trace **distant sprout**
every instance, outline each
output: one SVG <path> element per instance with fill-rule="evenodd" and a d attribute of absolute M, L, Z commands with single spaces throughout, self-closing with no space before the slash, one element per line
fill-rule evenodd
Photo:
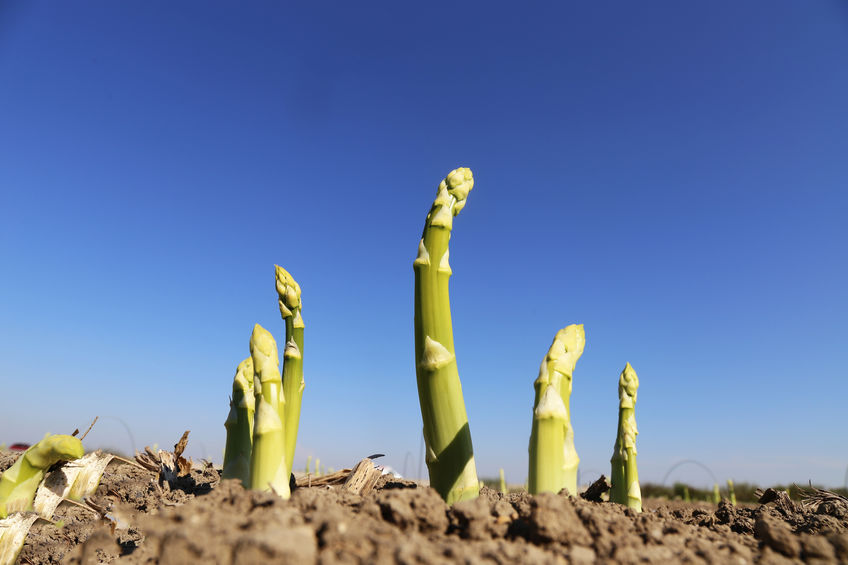
<path fill-rule="evenodd" d="M 499 472 L 499 488 L 500 492 L 505 493 L 507 493 L 507 487 L 505 478 L 504 469 L 500 467 Z"/>
<path fill-rule="evenodd" d="M 637 462 L 636 437 L 638 433 L 635 417 L 635 407 L 639 383 L 638 375 L 628 362 L 620 375 L 619 384 L 619 414 L 618 431 L 611 463 L 611 478 L 610 501 L 625 505 L 637 512 L 641 512 L 642 508 L 641 492 L 638 475 Z"/>
<path fill-rule="evenodd" d="M 714 483 L 713 490 L 713 503 L 717 505 L 721 502 L 721 497 L 718 483 Z"/>
<path fill-rule="evenodd" d="M 731 479 L 727 479 L 728 492 L 731 505 L 736 506 L 737 502 L 734 488 L 734 484 Z"/>
<path fill-rule="evenodd" d="M 308 456 L 307 457 L 305 471 L 307 474 L 311 474 L 311 470 L 312 456 L 310 455 Z"/>
<path fill-rule="evenodd" d="M 684 486 L 683 493 L 683 501 L 689 503 L 691 502 L 691 498 L 688 486 Z"/>
<path fill-rule="evenodd" d="M 316 457 L 315 462 L 315 475 L 316 477 L 321 476 L 320 459 Z"/>

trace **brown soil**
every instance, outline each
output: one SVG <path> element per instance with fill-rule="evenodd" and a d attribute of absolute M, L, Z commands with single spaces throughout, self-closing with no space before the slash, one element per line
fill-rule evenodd
<path fill-rule="evenodd" d="M 19 563 L 214 563 L 237 564 L 279 562 L 303 564 L 368 563 L 711 563 L 848 563 L 848 506 L 839 500 L 827 500 L 805 508 L 777 494 L 771 503 L 739 508 L 724 502 L 717 507 L 650 501 L 641 515 L 614 504 L 550 494 L 531 496 L 523 492 L 505 495 L 484 487 L 480 498 L 447 507 L 434 491 L 411 482 L 381 478 L 375 490 L 363 497 L 338 487 L 300 487 L 287 502 L 270 493 L 245 491 L 237 481 L 221 481 L 211 465 L 195 469 L 172 485 L 158 479 L 155 473 L 117 460 L 108 467 L 91 502 L 109 516 L 105 519 L 89 508 L 63 503 L 53 518 L 62 522 L 61 526 L 39 521 L 31 529 Z M 14 458 L 0 453 L 0 471 L 10 465 Z"/>

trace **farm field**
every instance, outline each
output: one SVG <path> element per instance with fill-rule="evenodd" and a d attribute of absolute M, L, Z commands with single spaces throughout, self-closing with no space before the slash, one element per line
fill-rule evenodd
<path fill-rule="evenodd" d="M 550 494 L 531 496 L 524 492 L 505 494 L 483 486 L 480 498 L 447 506 L 434 489 L 410 481 L 382 476 L 371 491 L 360 495 L 341 484 L 296 487 L 287 501 L 269 492 L 246 491 L 237 480 L 220 480 L 220 472 L 208 464 L 193 464 L 190 473 L 167 482 L 157 472 L 126 461 L 112 460 L 87 508 L 63 503 L 52 518 L 63 527 L 39 520 L 31 527 L 18 563 L 254 563 L 270 561 L 300 563 L 819 563 L 848 562 L 848 505 L 841 497 L 801 505 L 772 490 L 774 502 L 736 506 L 648 499 L 641 515 L 620 505 Z M 9 467 L 18 454 L 0 453 L 0 471 Z M 107 515 L 104 519 L 93 508 Z"/>

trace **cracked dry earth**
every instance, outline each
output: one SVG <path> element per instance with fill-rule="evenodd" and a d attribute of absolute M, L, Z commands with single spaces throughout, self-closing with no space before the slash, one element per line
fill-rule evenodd
<path fill-rule="evenodd" d="M 839 500 L 827 500 L 804 507 L 771 490 L 771 502 L 748 507 L 735 507 L 724 502 L 717 507 L 651 500 L 641 515 L 614 504 L 550 494 L 531 496 L 523 492 L 506 495 L 484 487 L 479 498 L 447 507 L 434 490 L 406 481 L 381 478 L 374 490 L 363 497 L 339 487 L 300 487 L 287 502 L 270 493 L 245 491 L 236 480 L 219 480 L 218 472 L 210 466 L 196 468 L 172 485 L 160 481 L 156 473 L 117 460 L 108 467 L 91 502 L 108 513 L 109 520 L 84 507 L 63 503 L 54 518 L 63 522 L 62 527 L 38 521 L 30 531 L 18 563 L 209 563 L 238 564 L 278 562 L 304 564 L 392 563 L 415 564 L 444 563 L 702 563 L 719 564 L 848 563 L 848 505 Z M 0 471 L 11 465 L 12 457 L 0 455 Z"/>

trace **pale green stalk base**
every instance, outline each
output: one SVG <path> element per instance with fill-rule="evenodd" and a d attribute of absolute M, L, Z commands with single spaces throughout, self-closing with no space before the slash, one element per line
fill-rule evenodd
<path fill-rule="evenodd" d="M 566 405 L 566 414 L 565 433 L 563 443 L 563 449 L 564 453 L 562 470 L 563 476 L 563 487 L 573 496 L 577 496 L 577 477 L 580 458 L 579 457 L 574 446 L 574 433 L 570 421 L 570 412 Z"/>
<path fill-rule="evenodd" d="M 59 461 L 67 461 L 80 458 L 84 455 L 84 450 L 81 442 L 78 438 L 67 435 L 48 435 L 40 441 L 32 446 L 8 469 L 0 477 L 0 518 L 4 518 L 11 512 L 30 510 L 38 487 L 44 477 L 45 471 Z"/>
<path fill-rule="evenodd" d="M 474 185 L 471 171 L 466 168 L 458 168 L 450 173 L 440 184 L 436 198 L 426 220 L 418 255 L 413 264 L 415 275 L 415 294 L 414 316 L 417 383 L 423 423 L 423 432 L 426 445 L 430 484 L 448 504 L 477 497 L 479 493 L 479 482 L 474 461 L 471 437 L 456 361 L 449 300 L 448 284 L 451 273 L 448 248 L 454 216 L 464 207 L 468 193 Z"/>
<path fill-rule="evenodd" d="M 241 361 L 237 369 L 233 384 L 233 393 L 230 404 L 230 412 L 225 423 L 227 431 L 227 439 L 223 466 L 222 477 L 226 479 L 234 478 L 240 480 L 245 488 L 249 486 L 250 463 L 252 448 L 255 405 L 254 388 L 254 373 L 252 357 Z"/>
<path fill-rule="evenodd" d="M 721 497 L 719 487 L 717 483 L 714 483 L 713 494 L 713 500 L 714 504 L 718 505 L 721 501 Z"/>
<path fill-rule="evenodd" d="M 505 478 L 505 476 L 503 468 L 499 468 L 499 486 L 500 492 L 505 493 L 507 493 L 507 486 Z"/>
<path fill-rule="evenodd" d="M 253 450 L 250 464 L 250 488 L 254 490 L 271 490 L 286 499 L 290 497 L 289 473 L 285 465 L 284 439 L 283 426 L 274 407 L 260 396 L 257 401 Z"/>
<path fill-rule="evenodd" d="M 734 485 L 733 481 L 729 478 L 727 481 L 728 488 L 728 492 L 731 505 L 736 506 L 737 502 L 735 494 Z"/>
<path fill-rule="evenodd" d="M 542 492 L 558 493 L 564 486 L 564 447 L 567 413 L 556 386 L 547 386 L 538 405 L 534 411 L 534 416 L 529 455 L 529 465 L 528 486 L 530 494 L 538 494 Z"/>
<path fill-rule="evenodd" d="M 635 407 L 638 385 L 638 377 L 628 362 L 621 374 L 619 382 L 619 400 L 620 398 L 618 429 L 613 455 L 611 459 L 611 487 L 609 497 L 610 501 L 625 505 L 638 512 L 642 511 L 641 495 L 636 458 L 637 454 L 635 442 L 638 433 L 635 417 Z"/>

